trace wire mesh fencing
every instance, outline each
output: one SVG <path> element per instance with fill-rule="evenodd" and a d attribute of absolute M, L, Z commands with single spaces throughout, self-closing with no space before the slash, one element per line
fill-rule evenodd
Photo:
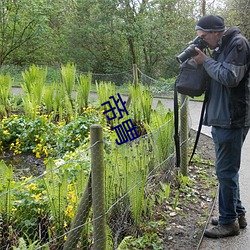
<path fill-rule="evenodd" d="M 59 160 L 48 159 L 41 167 L 43 173 L 26 177 L 16 177 L 11 165 L 7 165 L 3 160 L 0 164 L 0 245 L 1 249 L 98 249 L 118 249 L 129 238 L 144 233 L 139 229 L 142 222 L 150 221 L 155 214 L 154 207 L 156 202 L 164 198 L 162 187 L 162 183 L 170 184 L 175 167 L 175 157 L 173 136 L 174 132 L 174 121 L 172 111 L 155 115 L 155 122 L 145 129 L 149 132 L 132 141 L 119 145 L 115 141 L 115 137 L 107 138 L 99 136 L 92 141 L 88 147 L 80 147 L 73 153 Z M 100 132 L 94 132 L 91 136 L 92 140 Z M 184 101 L 181 109 L 186 106 Z"/>
<path fill-rule="evenodd" d="M 169 180 L 171 171 L 174 166 L 173 155 L 173 142 L 171 138 L 172 121 L 170 120 L 158 129 L 130 143 L 121 145 L 104 141 L 105 153 L 105 172 L 104 183 L 93 184 L 93 173 L 89 158 L 91 147 L 85 151 L 79 152 L 81 159 L 77 161 L 65 160 L 56 162 L 49 160 L 46 164 L 43 175 L 20 179 L 19 186 L 13 187 L 15 180 L 12 169 L 1 162 L 1 193 L 0 197 L 1 211 L 1 249 L 11 249 L 15 246 L 25 245 L 30 248 L 31 244 L 35 249 L 106 249 L 94 246 L 100 241 L 103 248 L 106 243 L 108 249 L 116 249 L 125 237 L 131 235 L 136 235 L 136 230 L 141 221 L 152 216 L 154 196 L 160 181 Z M 93 218 L 93 205 L 98 208 L 102 201 L 100 191 L 95 192 L 95 197 L 93 197 L 96 186 L 92 186 L 96 184 L 99 189 L 103 185 L 105 193 L 105 212 Z M 98 231 L 99 223 L 105 216 L 105 230 Z M 97 162 L 102 159 L 100 152 L 94 156 Z M 94 230 L 97 226 L 97 236 Z M 101 169 L 96 171 L 99 175 Z"/>

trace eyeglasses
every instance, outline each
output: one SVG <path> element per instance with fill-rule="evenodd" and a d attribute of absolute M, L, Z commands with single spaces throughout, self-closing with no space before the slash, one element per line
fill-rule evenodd
<path fill-rule="evenodd" d="M 203 39 L 204 39 L 210 34 L 215 32 L 207 32 L 202 34 L 199 36 L 199 37 Z"/>

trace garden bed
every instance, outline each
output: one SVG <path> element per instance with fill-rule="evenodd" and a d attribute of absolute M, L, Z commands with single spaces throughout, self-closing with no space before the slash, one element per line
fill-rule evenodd
<path fill-rule="evenodd" d="M 160 203 L 155 205 L 153 217 L 149 223 L 142 226 L 138 231 L 138 238 L 133 242 L 134 248 L 131 244 L 131 249 L 137 249 L 139 242 L 143 249 L 167 249 L 171 250 L 188 249 L 198 249 L 200 243 L 203 235 L 203 231 L 205 227 L 214 202 L 217 189 L 217 183 L 213 164 L 214 160 L 214 151 L 212 139 L 204 135 L 201 135 L 197 150 L 197 154 L 194 158 L 194 163 L 189 166 L 188 179 L 183 178 L 177 180 L 176 169 L 174 171 L 171 183 L 171 191 L 169 198 Z M 45 169 L 42 159 L 37 159 L 34 154 L 20 154 L 22 155 L 4 157 L 6 164 L 12 164 L 16 178 L 32 175 L 37 176 L 43 173 Z M 194 131 L 191 131 L 191 138 L 195 137 Z"/>

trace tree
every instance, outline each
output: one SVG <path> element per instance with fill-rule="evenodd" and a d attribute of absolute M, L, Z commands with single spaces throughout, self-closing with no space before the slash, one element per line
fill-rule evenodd
<path fill-rule="evenodd" d="M 223 6 L 224 7 L 222 11 L 221 12 L 222 14 L 225 19 L 226 25 L 229 27 L 234 25 L 235 26 L 239 26 L 243 34 L 249 39 L 250 39 L 250 2 L 247 0 L 225 0 Z"/>
<path fill-rule="evenodd" d="M 173 63 L 177 62 L 175 58 L 177 50 L 181 50 L 194 36 L 194 32 L 186 33 L 189 29 L 193 31 L 194 24 L 193 11 L 193 1 L 184 2 L 179 0 L 92 0 L 78 0 L 76 7 L 76 15 L 72 17 L 72 21 L 67 29 L 69 31 L 65 51 L 67 51 L 68 59 L 73 60 L 79 65 L 82 70 L 89 70 L 101 73 L 107 73 L 130 69 L 133 64 L 137 64 L 146 74 L 155 77 L 166 73 L 171 76 L 175 75 L 179 65 L 177 63 L 173 71 Z M 191 13 L 185 18 L 181 10 L 185 8 L 190 8 L 184 10 L 184 14 Z M 190 21 L 192 24 L 188 26 Z M 169 66 L 168 70 L 165 69 Z"/>
<path fill-rule="evenodd" d="M 179 0 L 31 0 L 7 0 L 0 2 L 0 30 L 1 34 L 0 41 L 1 45 L 0 52 L 0 64 L 7 63 L 12 63 L 20 65 L 39 64 L 65 64 L 69 62 L 76 64 L 78 69 L 85 72 L 90 71 L 94 73 L 109 73 L 122 72 L 132 68 L 132 64 L 137 64 L 142 71 L 154 78 L 162 77 L 167 78 L 175 76 L 180 68 L 175 57 L 188 46 L 188 42 L 194 39 L 195 35 L 194 27 L 197 20 L 202 15 L 211 13 L 215 10 L 211 6 L 215 5 L 216 0 L 189 0 L 185 1 Z M 242 4 L 243 0 L 236 0 Z"/>
<path fill-rule="evenodd" d="M 0 52 L 0 66 L 8 59 L 28 42 L 36 39 L 43 31 L 43 25 L 45 17 L 46 9 L 40 5 L 41 1 L 17 0 L 10 0 L 6 1 L 0 1 L 0 34 L 1 32 L 0 41 L 1 45 Z M 27 49 L 26 54 L 31 53 L 38 48 L 42 46 L 41 38 L 37 44 L 33 43 L 34 47 Z M 17 61 L 16 63 L 21 63 Z"/>

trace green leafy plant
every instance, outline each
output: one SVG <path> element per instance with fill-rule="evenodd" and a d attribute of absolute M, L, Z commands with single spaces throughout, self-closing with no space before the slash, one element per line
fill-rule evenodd
<path fill-rule="evenodd" d="M 12 212 L 13 200 L 14 198 L 12 192 L 10 191 L 14 186 L 14 180 L 12 166 L 10 165 L 9 164 L 8 168 L 2 159 L 0 162 L 0 213 L 3 215 L 5 215 L 5 219 L 7 223 L 8 221 L 9 223 Z"/>
<path fill-rule="evenodd" d="M 28 243 L 26 242 L 24 238 L 20 237 L 18 240 L 18 246 L 13 246 L 13 250 L 33 250 L 37 249 L 40 245 L 39 241 L 36 241 L 32 242 L 32 239 L 31 241 L 27 235 L 28 241 Z M 47 246 L 46 248 L 42 248 L 45 250 L 49 250 L 49 249 Z"/>
<path fill-rule="evenodd" d="M 143 85 L 139 84 L 135 85 L 129 85 L 129 88 L 132 102 L 130 108 L 132 112 L 134 119 L 135 123 L 139 125 L 141 122 L 150 123 L 151 112 L 152 108 L 152 97 L 151 93 L 149 89 L 144 89 Z"/>
<path fill-rule="evenodd" d="M 136 238 L 135 238 L 131 236 L 125 237 L 118 247 L 117 250 L 125 250 L 130 249 L 132 250 L 143 249 L 141 250 L 146 249 L 163 250 L 163 243 L 162 241 L 156 233 L 145 233 L 142 237 Z"/>
<path fill-rule="evenodd" d="M 100 105 L 108 101 L 110 96 L 114 96 L 116 93 L 115 86 L 116 85 L 111 82 L 105 82 L 101 81 L 100 83 L 96 82 L 96 88 L 98 96 L 99 103 Z M 105 105 L 100 107 L 102 108 L 100 109 L 105 110 L 106 106 Z"/>
<path fill-rule="evenodd" d="M 9 106 L 9 99 L 8 99 L 10 95 L 11 91 L 12 84 L 12 80 L 10 74 L 8 73 L 5 75 L 0 75 L 0 116 L 7 116 L 10 107 Z"/>
<path fill-rule="evenodd" d="M 12 216 L 14 221 L 13 226 L 17 230 L 23 228 L 19 235 L 29 240 L 36 240 L 39 234 L 40 235 L 39 239 L 44 238 L 48 231 L 48 227 L 44 230 L 39 230 L 39 228 L 44 228 L 44 223 L 49 221 L 49 214 L 48 199 L 46 190 L 41 179 L 36 180 L 32 176 L 28 177 L 22 177 L 17 184 L 19 187 L 11 191 L 14 195 L 15 199 L 13 203 L 13 214 Z"/>
<path fill-rule="evenodd" d="M 138 226 L 143 218 L 142 215 L 147 208 L 145 206 L 145 198 L 144 200 L 146 180 L 148 173 L 148 169 L 149 163 L 152 158 L 149 145 L 147 140 L 141 139 L 140 142 L 135 143 L 131 143 L 131 145 L 122 145 L 118 146 L 112 143 L 110 151 L 112 154 L 107 153 L 106 158 L 105 176 L 106 180 L 105 188 L 107 208 L 111 207 L 113 203 L 125 195 L 127 197 L 123 199 L 123 204 L 117 205 L 113 210 L 110 217 L 115 216 L 121 216 L 127 219 L 130 212 L 134 222 L 134 226 Z"/>
<path fill-rule="evenodd" d="M 33 65 L 29 68 L 30 69 L 22 72 L 23 79 L 24 81 L 21 85 L 21 86 L 24 91 L 23 104 L 24 102 L 24 110 L 26 114 L 27 115 L 34 118 L 37 114 L 37 111 L 39 114 L 43 95 L 43 91 L 46 80 L 47 70 L 47 68 L 44 69 L 40 67 Z"/>
<path fill-rule="evenodd" d="M 68 97 L 71 102 L 72 102 L 72 93 L 75 85 L 76 77 L 76 65 L 75 65 L 71 63 L 67 63 L 66 66 L 61 66 L 61 71 L 62 85 L 65 90 Z"/>
<path fill-rule="evenodd" d="M 160 187 L 161 187 L 158 192 L 160 200 L 160 202 L 161 204 L 164 200 L 168 200 L 170 195 L 171 189 L 171 183 L 164 183 L 160 182 Z"/>
<path fill-rule="evenodd" d="M 59 156 L 64 154 L 68 151 L 73 151 L 83 143 L 88 141 L 90 126 L 95 123 L 102 123 L 104 126 L 104 117 L 91 106 L 84 110 L 84 113 L 80 116 L 68 123 L 65 122 L 55 123 L 51 121 L 51 117 L 46 115 L 38 116 L 34 119 L 24 116 L 18 116 L 14 115 L 3 119 L 0 122 L 0 149 L 3 153 L 4 150 L 11 150 L 15 156 L 16 155 L 25 152 L 34 153 L 37 158 L 53 156 Z"/>
<path fill-rule="evenodd" d="M 54 85 L 46 86 L 46 88 L 44 90 L 43 103 L 44 101 L 45 109 L 46 109 L 44 113 L 48 114 L 52 114 L 51 113 L 53 110 L 54 96 L 55 92 L 56 84 L 52 84 Z"/>
<path fill-rule="evenodd" d="M 191 184 L 191 181 L 189 177 L 190 176 L 185 176 L 180 173 L 178 175 L 178 180 L 180 187 L 180 188 L 185 189 L 188 185 L 190 188 Z"/>
<path fill-rule="evenodd" d="M 152 111 L 151 118 L 151 122 L 145 124 L 146 129 L 148 132 L 152 132 L 152 133 L 148 135 L 152 140 L 153 150 L 154 150 L 155 158 L 159 163 L 165 161 L 169 155 L 170 155 L 173 150 L 174 144 L 173 137 L 174 121 L 173 116 L 173 112 L 169 110 L 170 111 L 166 111 L 165 107 L 163 106 L 162 102 L 159 101 L 157 104 L 156 109 Z"/>
<path fill-rule="evenodd" d="M 92 75 L 89 71 L 87 75 L 80 75 L 78 79 L 79 85 L 78 83 L 77 92 L 76 101 L 79 114 L 80 112 L 81 114 L 81 110 L 88 107 L 89 97 L 90 92 L 91 88 L 92 79 Z"/>
<path fill-rule="evenodd" d="M 179 203 L 179 197 L 180 193 L 178 189 L 176 191 L 175 189 L 175 194 L 172 205 L 172 208 L 175 209 L 178 207 Z"/>

